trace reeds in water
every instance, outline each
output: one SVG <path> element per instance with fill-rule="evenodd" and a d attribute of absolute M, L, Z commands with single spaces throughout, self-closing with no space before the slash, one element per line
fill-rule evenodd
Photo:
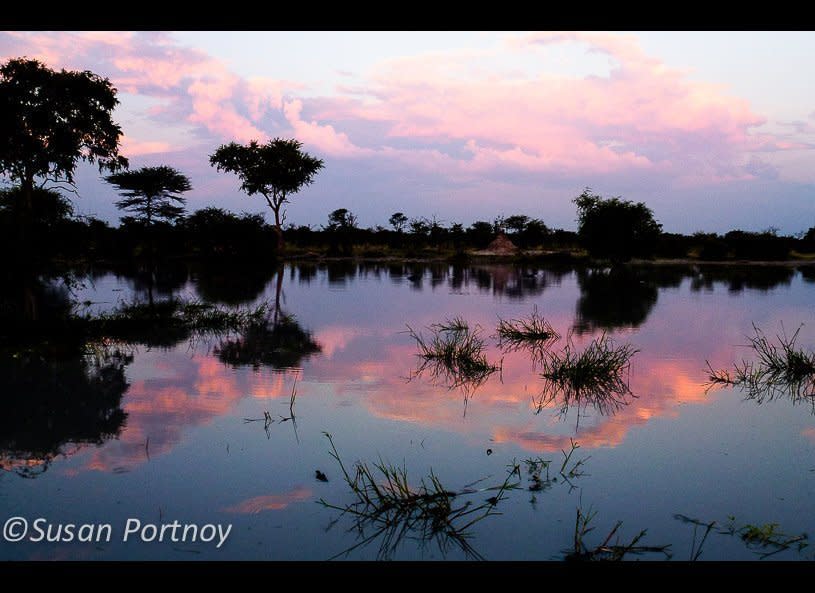
<path fill-rule="evenodd" d="M 408 333 L 416 341 L 418 348 L 417 356 L 422 360 L 414 374 L 416 377 L 429 370 L 433 380 L 442 382 L 450 388 L 463 387 L 470 392 L 485 382 L 489 376 L 499 370 L 499 367 L 489 362 L 484 352 L 485 346 L 480 327 L 471 328 L 467 322 L 458 316 L 443 323 L 433 324 L 427 328 L 431 332 L 428 338 L 408 326 Z"/>
<path fill-rule="evenodd" d="M 540 363 L 550 345 L 562 337 L 539 312 L 535 306 L 531 315 L 526 318 L 506 320 L 500 318 L 496 331 L 496 336 L 498 340 L 498 346 L 506 352 L 512 352 L 524 349 L 530 352 L 533 362 Z"/>
<path fill-rule="evenodd" d="M 628 403 L 625 397 L 632 396 L 628 382 L 628 374 L 631 359 L 638 351 L 629 344 L 618 345 L 604 334 L 592 340 L 588 346 L 581 351 L 576 350 L 570 337 L 560 353 L 549 353 L 542 361 L 542 377 L 546 383 L 538 403 L 538 412 L 554 402 L 560 402 L 562 415 L 566 414 L 571 406 L 591 406 L 602 414 L 612 413 Z"/>
<path fill-rule="evenodd" d="M 794 404 L 807 398 L 813 405 L 813 410 L 815 414 L 815 353 L 798 348 L 797 343 L 800 327 L 788 338 L 785 333 L 776 336 L 777 343 L 768 339 L 758 327 L 753 324 L 754 336 L 748 336 L 748 346 L 756 356 L 756 360 L 747 360 L 734 364 L 732 371 L 725 369 L 714 370 L 708 361 L 708 386 L 733 386 L 746 390 L 748 399 L 755 399 L 760 405 L 765 399 L 771 400 L 777 397 L 786 396 L 792 398 Z"/>
<path fill-rule="evenodd" d="M 330 454 L 338 463 L 345 481 L 353 494 L 354 501 L 346 505 L 333 505 L 320 498 L 319 503 L 353 517 L 353 528 L 359 533 L 360 541 L 336 556 L 345 555 L 358 548 L 379 540 L 378 559 L 389 559 L 405 539 L 417 539 L 423 543 L 434 541 L 443 555 L 452 546 L 458 547 L 468 557 L 478 559 L 482 558 L 470 544 L 468 531 L 473 525 L 491 515 L 500 514 L 494 509 L 508 491 L 518 487 L 520 479 L 520 467 L 514 464 L 503 483 L 495 487 L 457 492 L 446 489 L 432 471 L 427 479 L 422 479 L 416 487 L 411 485 L 406 468 L 388 464 L 382 461 L 371 465 L 357 461 L 350 470 L 345 467 L 330 434 L 324 433 L 331 446 Z M 491 490 L 495 494 L 477 506 L 466 497 Z M 519 481 L 512 481 L 517 474 Z"/>

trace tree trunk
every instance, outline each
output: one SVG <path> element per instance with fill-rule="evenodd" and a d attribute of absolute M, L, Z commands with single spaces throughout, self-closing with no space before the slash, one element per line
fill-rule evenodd
<path fill-rule="evenodd" d="M 282 252 L 284 245 L 283 231 L 282 230 L 279 214 L 280 207 L 274 208 L 273 206 L 273 210 L 275 217 L 275 231 L 277 238 L 277 249 L 278 253 Z"/>
<path fill-rule="evenodd" d="M 23 194 L 23 203 L 18 215 L 20 219 L 18 222 L 19 236 L 19 241 L 22 253 L 27 256 L 33 252 L 27 244 L 32 238 L 31 228 L 33 219 L 33 175 L 26 174 L 21 183 L 21 187 Z"/>

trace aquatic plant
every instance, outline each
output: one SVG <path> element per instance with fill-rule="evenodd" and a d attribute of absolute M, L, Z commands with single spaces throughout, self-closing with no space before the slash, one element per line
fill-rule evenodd
<path fill-rule="evenodd" d="M 500 318 L 496 331 L 499 347 L 506 352 L 512 352 L 524 349 L 528 351 L 532 357 L 533 362 L 537 363 L 541 362 L 549 346 L 561 338 L 558 333 L 545 318 L 538 313 L 537 307 L 534 307 L 532 314 L 527 318 L 505 320 Z"/>
<path fill-rule="evenodd" d="M 485 347 L 480 327 L 471 329 L 466 321 L 459 317 L 441 323 L 433 324 L 427 328 L 432 333 L 428 339 L 408 326 L 408 333 L 416 341 L 418 348 L 417 356 L 422 360 L 413 375 L 418 376 L 426 371 L 430 373 L 432 380 L 442 382 L 450 388 L 463 387 L 469 393 L 485 382 L 490 375 L 498 371 L 500 367 L 489 362 L 484 352 Z"/>
<path fill-rule="evenodd" d="M 727 520 L 715 533 L 719 535 L 736 536 L 740 538 L 750 550 L 758 554 L 760 560 L 788 550 L 794 550 L 799 553 L 809 546 L 808 534 L 804 533 L 797 535 L 792 535 L 782 532 L 778 523 L 753 524 L 749 523 L 737 526 L 735 516 L 730 515 Z M 708 536 L 719 523 L 716 521 L 706 522 L 677 513 L 674 518 L 688 524 L 694 525 L 693 543 L 691 550 L 691 560 L 697 560 L 701 556 L 702 548 Z M 704 527 L 706 531 L 697 545 L 697 531 L 698 527 Z"/>
<path fill-rule="evenodd" d="M 671 559 L 670 545 L 650 546 L 638 544 L 645 536 L 648 530 L 642 530 L 627 543 L 621 543 L 618 532 L 623 525 L 623 521 L 617 521 L 607 535 L 599 545 L 591 547 L 585 541 L 586 535 L 596 528 L 588 526 L 596 516 L 597 512 L 590 509 L 585 513 L 579 506 L 576 510 L 576 515 L 572 549 L 567 552 L 564 559 L 568 561 L 621 561 L 629 554 L 638 555 L 649 553 L 656 553 L 663 554 L 666 559 Z M 615 538 L 613 544 L 611 538 Z"/>
<path fill-rule="evenodd" d="M 468 558 L 483 559 L 469 543 L 469 528 L 491 515 L 500 514 L 496 509 L 497 504 L 506 497 L 507 492 L 519 486 L 519 481 L 512 481 L 515 475 L 520 480 L 520 466 L 513 463 L 504 482 L 496 486 L 478 489 L 466 489 L 458 492 L 447 489 L 431 469 L 429 477 L 420 480 L 418 486 L 412 486 L 405 467 L 394 466 L 381 460 L 371 465 L 358 461 L 348 470 L 342 460 L 330 434 L 324 433 L 331 446 L 330 454 L 337 462 L 344 478 L 354 497 L 354 501 L 345 505 L 330 504 L 321 498 L 318 503 L 325 507 L 341 511 L 341 515 L 350 515 L 353 519 L 352 529 L 358 532 L 359 541 L 333 558 L 346 554 L 380 539 L 377 559 L 389 559 L 405 539 L 416 539 L 422 543 L 435 542 L 443 555 L 453 546 L 459 548 Z M 486 492 L 494 493 L 487 500 L 479 504 L 463 499 Z"/>
<path fill-rule="evenodd" d="M 574 488 L 571 480 L 585 475 L 582 467 L 591 457 L 587 457 L 573 461 L 572 456 L 581 446 L 574 440 L 570 438 L 570 449 L 568 453 L 564 450 L 560 450 L 564 457 L 563 461 L 555 476 L 550 476 L 550 469 L 553 460 L 545 460 L 540 457 L 524 459 L 523 463 L 526 467 L 529 481 L 528 490 L 532 492 L 539 492 L 548 490 L 556 483 L 564 483 Z"/>
<path fill-rule="evenodd" d="M 628 374 L 631 359 L 638 351 L 628 344 L 618 345 L 604 334 L 596 338 L 581 352 L 575 349 L 570 337 L 560 353 L 549 352 L 543 360 L 541 377 L 546 381 L 537 405 L 537 413 L 555 402 L 560 402 L 561 408 L 560 412 L 563 417 L 572 406 L 585 407 L 590 405 L 602 414 L 610 414 L 628 403 L 626 397 L 633 397 L 628 384 Z"/>
<path fill-rule="evenodd" d="M 707 360 L 708 376 L 708 388 L 719 386 L 734 386 L 746 391 L 748 399 L 754 399 L 760 404 L 765 400 L 771 400 L 781 396 L 789 396 L 795 403 L 807 399 L 812 405 L 815 414 L 815 356 L 815 352 L 807 351 L 798 348 L 796 343 L 800 332 L 800 327 L 788 338 L 785 333 L 776 336 L 777 343 L 768 339 L 762 331 L 754 324 L 754 336 L 748 336 L 748 346 L 758 358 L 754 361 L 743 360 L 739 363 L 735 363 L 732 371 L 725 369 L 713 369 Z"/>

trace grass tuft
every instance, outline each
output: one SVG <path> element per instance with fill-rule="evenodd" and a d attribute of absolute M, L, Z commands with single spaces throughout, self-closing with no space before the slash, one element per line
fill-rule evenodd
<path fill-rule="evenodd" d="M 490 363 L 484 352 L 485 347 L 480 327 L 471 329 L 466 321 L 459 317 L 441 323 L 433 324 L 427 328 L 432 333 L 428 339 L 408 326 L 408 334 L 416 341 L 421 362 L 413 376 L 421 375 L 424 371 L 429 371 L 434 381 L 441 381 L 450 388 L 463 387 L 471 392 L 486 381 L 489 376 L 499 370 L 499 367 Z"/>
<path fill-rule="evenodd" d="M 633 397 L 628 384 L 628 374 L 631 359 L 638 351 L 628 344 L 618 345 L 604 334 L 594 340 L 582 351 L 576 351 L 569 337 L 565 346 L 560 353 L 550 353 L 543 359 L 541 376 L 547 382 L 537 404 L 537 412 L 559 400 L 561 406 L 561 415 L 565 415 L 571 406 L 592 406 L 602 414 L 612 413 L 628 403 L 625 398 L 629 396 Z"/>
<path fill-rule="evenodd" d="M 527 318 L 507 320 L 500 319 L 496 330 L 496 336 L 498 340 L 498 346 L 506 352 L 511 352 L 526 349 L 531 353 L 534 362 L 541 362 L 549 346 L 561 338 L 558 333 L 545 318 L 538 313 L 536 306 L 531 315 Z"/>
<path fill-rule="evenodd" d="M 345 481 L 356 499 L 348 505 L 333 505 L 321 499 L 317 503 L 353 517 L 353 528 L 359 533 L 360 541 L 336 556 L 346 555 L 355 549 L 380 540 L 378 559 L 389 559 L 405 539 L 417 539 L 423 543 L 435 541 L 443 555 L 452 546 L 458 547 L 468 558 L 483 559 L 470 544 L 468 530 L 479 521 L 498 513 L 495 508 L 508 491 L 518 487 L 520 481 L 512 482 L 513 476 L 520 478 L 520 466 L 514 463 L 503 483 L 495 487 L 457 492 L 445 488 L 433 471 L 415 487 L 411 485 L 406 468 L 388 464 L 382 461 L 372 464 L 357 462 L 348 470 L 342 460 L 330 434 L 324 433 L 331 446 L 330 455 L 337 461 Z M 472 500 L 462 501 L 466 497 L 488 491 L 496 493 L 477 506 Z"/>
<path fill-rule="evenodd" d="M 798 348 L 797 343 L 800 327 L 788 338 L 785 333 L 776 336 L 777 343 L 768 339 L 758 327 L 753 324 L 754 336 L 748 336 L 749 346 L 756 356 L 756 360 L 736 363 L 731 371 L 726 369 L 713 369 L 708 361 L 708 388 L 719 386 L 732 386 L 741 388 L 747 392 L 747 398 L 756 400 L 760 405 L 765 399 L 771 400 L 781 396 L 791 397 L 795 403 L 807 398 L 812 404 L 815 413 L 815 352 L 809 352 Z"/>

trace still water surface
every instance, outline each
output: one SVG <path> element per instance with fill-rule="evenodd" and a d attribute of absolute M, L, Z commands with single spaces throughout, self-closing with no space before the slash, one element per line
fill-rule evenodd
<path fill-rule="evenodd" d="M 383 552 L 381 537 L 342 555 L 363 538 L 350 517 L 316 503 L 321 499 L 340 506 L 354 502 L 324 433 L 330 433 L 345 464 L 383 460 L 404 467 L 414 485 L 433 472 L 447 489 L 458 491 L 484 477 L 474 488 L 502 483 L 512 462 L 521 463 L 523 480 L 495 507 L 500 513 L 473 524 L 468 541 L 477 555 L 488 559 L 559 560 L 572 547 L 576 509 L 596 511 L 588 541 L 597 546 L 619 520 L 621 540 L 628 541 L 645 528 L 644 545 L 670 545 L 674 560 L 690 558 L 695 527 L 676 518 L 677 514 L 724 526 L 732 516 L 736 525 L 777 523 L 784 534 L 815 533 L 815 418 L 812 405 L 781 398 L 759 404 L 735 389 L 705 390 L 706 362 L 719 369 L 751 355 L 744 345 L 754 323 L 770 335 L 802 326 L 798 345 L 815 348 L 815 284 L 809 271 L 791 268 L 641 267 L 623 272 L 504 266 L 339 265 L 288 265 L 257 279 L 217 278 L 198 270 L 176 272 L 155 298 L 173 294 L 229 305 L 279 300 L 281 314 L 291 315 L 317 346 L 264 357 L 246 340 L 209 339 L 140 347 L 98 368 L 81 361 L 43 365 L 39 389 L 63 392 L 60 411 L 38 407 L 20 381 L 8 380 L 17 391 L 1 393 L 11 411 L 0 427 L 0 517 L 46 518 L 49 523 L 109 523 L 114 533 L 109 543 L 0 542 L 1 559 L 260 559 L 281 560 L 342 558 L 457 559 L 469 557 L 462 548 L 410 533 Z M 578 349 L 603 332 L 640 350 L 632 359 L 629 378 L 632 395 L 616 408 L 538 406 L 544 381 L 526 351 L 503 352 L 492 338 L 498 319 L 528 316 L 535 306 L 565 338 L 567 332 Z M 502 368 L 481 385 L 449 387 L 426 373 L 415 377 L 418 350 L 405 325 L 427 333 L 426 327 L 456 315 L 481 328 L 489 359 Z M 232 524 L 231 533 L 221 548 L 202 542 L 121 542 L 128 517 L 145 523 Z M 98 310 L 144 297 L 144 286 L 127 277 L 106 273 L 87 278 L 76 296 Z M 558 469 L 574 438 L 584 474 L 532 492 L 523 460 L 542 458 Z M 757 552 L 738 537 L 713 533 L 706 539 L 700 559 L 757 559 Z M 777 559 L 812 559 L 813 546 L 774 554 Z M 289 421 L 291 389 L 295 388 L 295 422 Z M 469 497 L 477 505 L 490 496 L 489 491 Z M 314 478 L 316 469 L 327 475 L 327 483 Z"/>

